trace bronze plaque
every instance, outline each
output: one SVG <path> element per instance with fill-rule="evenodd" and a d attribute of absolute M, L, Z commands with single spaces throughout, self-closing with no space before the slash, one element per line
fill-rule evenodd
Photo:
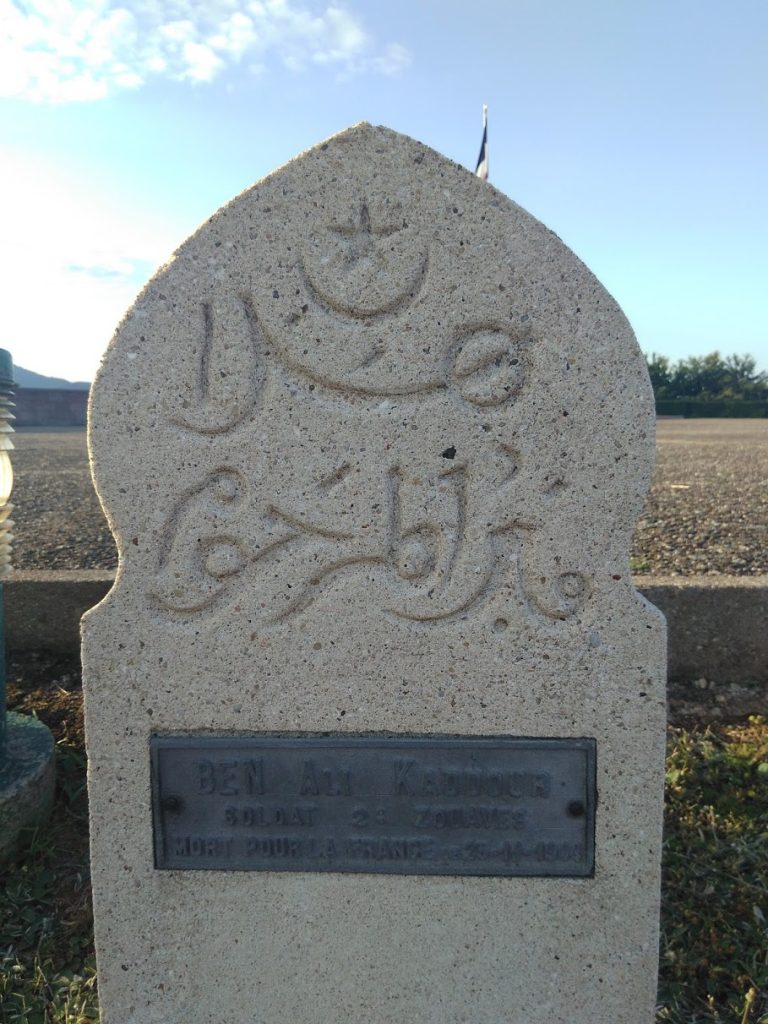
<path fill-rule="evenodd" d="M 154 736 L 151 741 L 155 860 L 158 869 L 355 872 L 446 875 L 591 877 L 594 872 L 595 772 L 596 742 L 588 738 L 540 739 L 516 738 L 210 736 Z"/>

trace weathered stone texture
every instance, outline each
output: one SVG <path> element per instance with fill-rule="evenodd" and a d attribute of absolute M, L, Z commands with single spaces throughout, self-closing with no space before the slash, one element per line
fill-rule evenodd
<path fill-rule="evenodd" d="M 236 198 L 187 241 L 140 295 L 107 352 L 91 397 L 90 442 L 95 481 L 120 549 L 116 588 L 83 622 L 97 947 L 105 1024 L 314 1024 L 318 1023 L 635 1024 L 652 1021 L 655 992 L 664 721 L 664 631 L 661 616 L 631 587 L 629 541 L 648 485 L 654 449 L 654 410 L 644 362 L 623 315 L 599 283 L 557 237 L 497 191 L 416 141 L 362 124 L 311 150 Z M 149 745 L 151 733 L 350 733 L 596 737 L 599 793 L 594 880 L 160 871 L 153 869 Z"/>

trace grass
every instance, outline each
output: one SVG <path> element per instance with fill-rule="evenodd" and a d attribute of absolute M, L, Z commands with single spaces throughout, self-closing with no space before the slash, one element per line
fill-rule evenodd
<path fill-rule="evenodd" d="M 768 720 L 752 716 L 746 724 L 696 732 L 674 730 L 670 741 L 666 779 L 667 786 L 665 836 L 660 992 L 664 1008 L 657 1019 L 678 1024 L 768 1024 Z"/>
<path fill-rule="evenodd" d="M 0 1021 L 4 1024 L 81 1024 L 98 1019 L 88 868 L 87 829 L 87 801 L 85 791 L 85 760 L 82 752 L 68 743 L 57 743 L 57 799 L 51 822 L 32 837 L 30 847 L 0 887 Z"/>
<path fill-rule="evenodd" d="M 768 1024 L 768 720 L 754 717 L 743 723 L 708 729 L 670 729 L 668 760 L 658 1024 Z M 57 740 L 58 789 L 53 819 L 34 839 L 25 857 L 0 882 L 0 1024 L 83 1024 L 99 1020 L 88 875 L 87 808 L 80 694 L 72 675 L 65 675 L 67 687 L 10 688 L 10 706 L 25 713 L 37 713 L 53 730 Z"/>
<path fill-rule="evenodd" d="M 44 688 L 28 689 L 9 685 L 9 708 L 28 714 L 37 714 L 53 731 L 56 742 L 57 790 L 52 818 L 33 837 L 23 859 L 1 876 L 0 888 L 0 1024 L 81 1024 L 99 1020 L 96 988 L 89 878 L 87 803 L 81 693 L 77 666 L 50 665 L 59 682 Z"/>

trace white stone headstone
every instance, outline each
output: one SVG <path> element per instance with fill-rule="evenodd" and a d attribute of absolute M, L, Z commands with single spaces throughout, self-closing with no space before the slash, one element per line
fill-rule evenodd
<path fill-rule="evenodd" d="M 635 591 L 629 575 L 629 541 L 648 486 L 654 454 L 654 405 L 643 359 L 622 312 L 596 279 L 553 233 L 489 185 L 413 139 L 363 123 L 315 147 L 231 201 L 196 232 L 151 281 L 116 332 L 92 390 L 89 443 L 96 485 L 119 546 L 120 566 L 114 590 L 83 622 L 98 982 L 105 1024 L 501 1024 L 651 1024 L 655 998 L 665 706 L 664 619 Z"/>

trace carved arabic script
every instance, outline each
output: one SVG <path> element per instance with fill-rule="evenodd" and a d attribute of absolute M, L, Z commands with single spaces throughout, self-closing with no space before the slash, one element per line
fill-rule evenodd
<path fill-rule="evenodd" d="M 565 572 L 550 580 L 531 579 L 525 570 L 525 550 L 542 524 L 537 517 L 515 515 L 515 488 L 531 486 L 530 476 L 519 472 L 520 453 L 501 446 L 494 462 L 480 466 L 443 456 L 444 466 L 430 473 L 395 464 L 369 486 L 378 486 L 378 500 L 371 501 L 372 519 L 340 527 L 343 516 L 332 516 L 335 489 L 341 490 L 352 469 L 347 463 L 316 483 L 317 501 L 259 503 L 260 488 L 251 488 L 241 474 L 226 466 L 215 471 L 183 497 L 168 520 L 153 592 L 158 605 L 173 617 L 189 618 L 253 593 L 257 617 L 264 622 L 281 622 L 311 605 L 334 577 L 344 573 L 379 582 L 381 610 L 401 620 L 435 624 L 471 612 L 492 593 L 504 570 L 516 567 L 530 608 L 551 619 L 566 619 L 579 608 L 587 594 L 587 581 L 580 573 Z"/>
<path fill-rule="evenodd" d="M 182 494 L 164 523 L 153 594 L 157 606 L 173 618 L 188 619 L 245 598 L 259 622 L 281 622 L 308 608 L 337 577 L 346 576 L 363 586 L 383 612 L 398 620 L 424 624 L 450 621 L 477 608 L 512 574 L 530 611 L 555 621 L 574 615 L 587 596 L 587 578 L 555 557 L 542 573 L 542 528 L 552 504 L 568 486 L 561 476 L 547 477 L 518 449 L 508 412 L 525 384 L 530 358 L 529 334 L 496 317 L 469 319 L 441 329 L 431 345 L 422 340 L 418 309 L 435 283 L 429 278 L 430 248 L 398 203 L 372 208 L 365 199 L 343 220 L 324 224 L 296 259 L 296 288 L 274 287 L 260 301 L 258 321 L 252 296 L 221 294 L 198 305 L 178 370 L 176 392 L 164 411 L 174 426 L 212 440 L 239 429 L 240 453 L 258 403 L 264 407 L 265 448 L 282 453 L 279 459 L 221 456 L 221 465 Z M 328 452 L 338 451 L 338 461 L 314 472 L 315 448 L 296 454 L 285 433 L 319 435 L 321 419 Z M 407 397 L 402 424 L 387 417 L 390 401 L 363 406 L 360 397 Z M 439 436 L 445 429 L 446 443 L 427 453 L 420 438 Z M 356 440 L 354 446 L 339 442 L 340 430 Z M 352 456 L 362 437 L 367 457 Z"/>

